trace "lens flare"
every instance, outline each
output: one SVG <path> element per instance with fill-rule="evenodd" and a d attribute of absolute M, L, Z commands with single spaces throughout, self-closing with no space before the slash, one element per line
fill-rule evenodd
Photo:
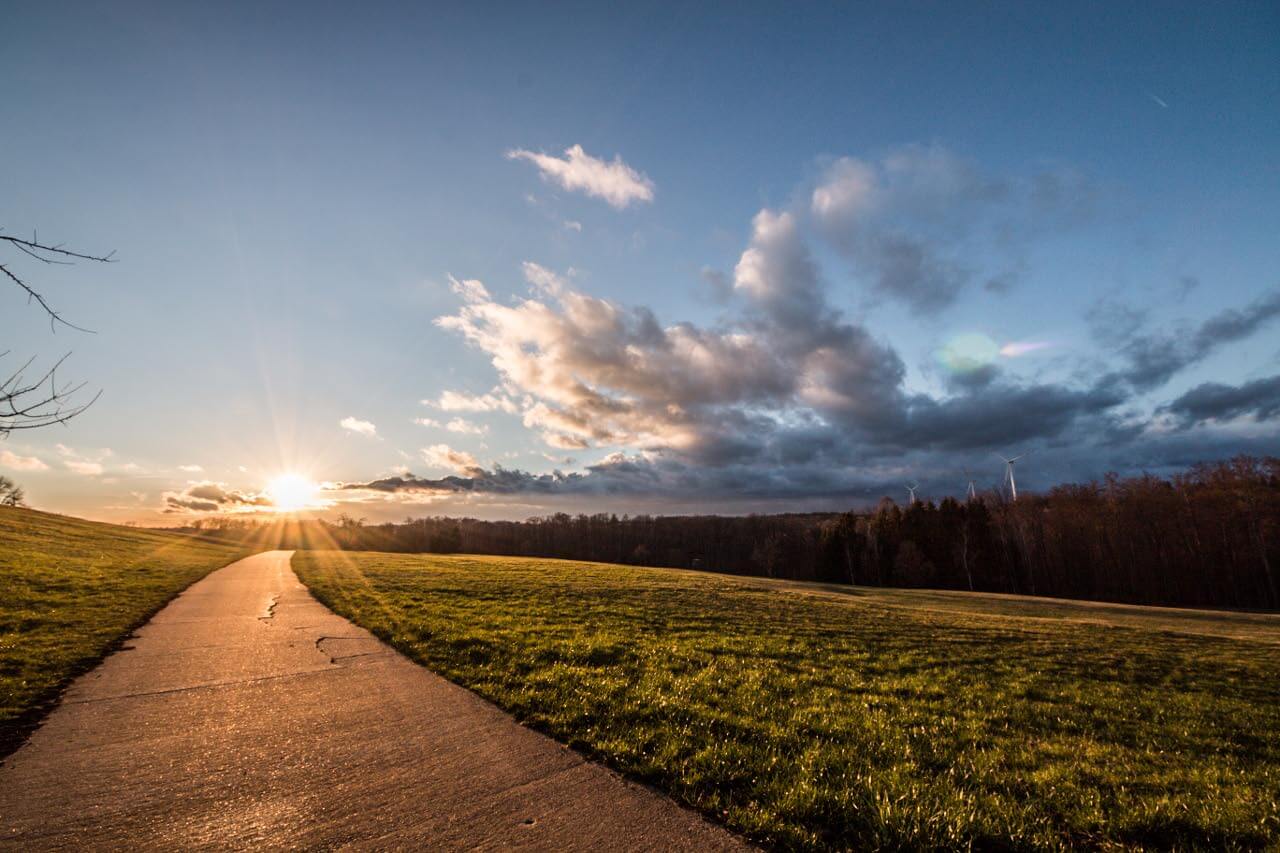
<path fill-rule="evenodd" d="M 319 487 L 314 481 L 295 473 L 286 473 L 271 479 L 266 488 L 266 494 L 271 498 L 274 509 L 279 512 L 295 512 L 315 505 L 317 492 Z"/>
<path fill-rule="evenodd" d="M 1010 342 L 1000 348 L 999 353 L 1001 356 L 1009 358 L 1016 358 L 1051 346 L 1048 342 Z"/>
<path fill-rule="evenodd" d="M 938 352 L 938 359 L 944 367 L 954 373 L 963 374 L 979 370 L 994 361 L 1001 350 L 994 340 L 982 333 L 962 333 L 950 339 Z"/>

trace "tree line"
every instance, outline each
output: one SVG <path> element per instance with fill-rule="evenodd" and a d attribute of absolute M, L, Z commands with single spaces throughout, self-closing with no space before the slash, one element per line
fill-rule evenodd
<path fill-rule="evenodd" d="M 1240 458 L 1200 465 L 1169 479 L 1148 475 L 1058 486 L 1042 494 L 1022 494 L 1016 502 L 992 492 L 963 502 L 951 498 L 900 505 L 887 497 L 865 512 L 739 516 L 551 515 L 520 522 L 436 517 L 373 525 L 344 515 L 334 522 L 280 522 L 251 532 L 284 547 L 319 547 L 400 552 L 471 553 L 543 557 L 693 569 L 843 584 L 970 590 L 1145 604 L 1280 609 L 1276 568 L 1280 561 L 1280 458 Z M 248 535 L 243 523 L 221 518 L 200 524 L 231 535 Z"/>

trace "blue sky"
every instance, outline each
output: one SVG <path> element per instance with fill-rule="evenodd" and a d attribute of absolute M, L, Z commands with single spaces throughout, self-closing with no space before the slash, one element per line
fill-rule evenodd
<path fill-rule="evenodd" d="M 35 506 L 97 517 L 167 523 L 199 506 L 241 510 L 283 471 L 352 488 L 322 490 L 315 499 L 370 518 L 442 512 L 520 517 L 553 509 L 680 512 L 845 507 L 918 479 L 932 496 L 963 491 L 962 467 L 998 481 L 993 451 L 1035 449 L 1023 476 L 1035 485 L 1243 452 L 1276 452 L 1280 208 L 1280 21 L 1275 4 L 738 5 L 732 14 L 694 5 L 368 5 L 275 4 L 209 7 L 118 3 L 17 11 L 0 35 L 0 88 L 5 106 L 0 226 L 119 257 L 111 266 L 43 267 L 1 256 L 92 335 L 50 329 L 15 289 L 0 289 L 1 349 L 47 361 L 71 350 L 67 370 L 104 394 L 67 428 L 13 434 L 0 445 L 0 471 L 23 482 Z M 632 176 L 653 195 L 613 205 L 510 151 L 564 158 L 574 145 L 610 180 Z M 490 396 L 490 411 L 441 409 L 443 392 Z M 456 293 L 450 279 L 483 281 L 486 297 Z M 751 258 L 768 268 L 753 290 Z"/>

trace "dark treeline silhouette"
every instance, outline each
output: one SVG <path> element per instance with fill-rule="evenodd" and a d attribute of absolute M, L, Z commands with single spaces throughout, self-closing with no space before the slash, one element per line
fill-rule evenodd
<path fill-rule="evenodd" d="M 921 501 L 902 508 L 886 497 L 872 511 L 837 514 L 672 517 L 559 514 L 517 522 L 435 517 L 372 526 L 345 516 L 335 522 L 281 522 L 253 532 L 285 547 L 323 547 L 364 550 L 537 556 L 693 569 L 845 584 L 973 590 L 1146 604 L 1280 609 L 1276 568 L 1280 561 L 1280 458 L 1242 458 L 1199 466 L 1169 479 L 1144 476 L 1058 486 L 1043 494 L 1022 494 L 1015 503 L 992 493 L 970 501 Z M 233 536 L 244 528 L 230 519 L 203 523 Z"/>

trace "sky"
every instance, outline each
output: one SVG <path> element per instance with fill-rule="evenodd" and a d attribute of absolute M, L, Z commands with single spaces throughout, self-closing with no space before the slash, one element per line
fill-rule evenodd
<path fill-rule="evenodd" d="M 70 353 L 59 374 L 102 396 L 69 424 L 0 438 L 0 473 L 21 483 L 34 507 L 99 519 L 169 525 L 208 515 L 299 508 L 378 520 L 442 514 L 514 519 L 553 512 L 728 513 L 844 509 L 906 494 L 907 482 L 932 499 L 1000 485 L 1004 455 L 1028 453 L 1016 470 L 1023 491 L 1117 472 L 1168 474 L 1200 460 L 1280 452 L 1280 15 L 1275 3 L 993 4 L 626 4 L 186 4 L 120 2 L 15 8 L 0 35 L 0 228 L 114 258 L 111 264 L 42 265 L 0 244 L 0 261 L 87 333 L 51 325 L 17 288 L 0 282 L 0 374 L 35 356 L 32 371 Z"/>

